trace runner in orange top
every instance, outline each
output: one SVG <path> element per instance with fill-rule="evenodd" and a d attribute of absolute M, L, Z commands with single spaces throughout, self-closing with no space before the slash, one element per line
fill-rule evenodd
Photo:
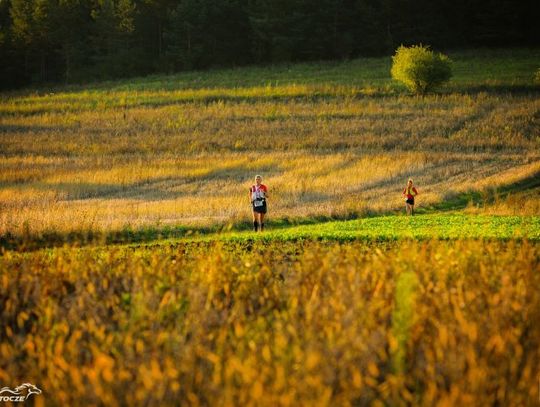
<path fill-rule="evenodd" d="M 413 182 L 412 179 L 409 179 L 406 187 L 403 191 L 403 194 L 406 198 L 406 209 L 407 215 L 412 215 L 414 214 L 414 210 L 415 196 L 419 194 L 418 193 L 417 189 L 413 186 Z"/>
<path fill-rule="evenodd" d="M 252 206 L 253 212 L 253 221 L 254 231 L 260 230 L 260 231 L 264 230 L 264 217 L 267 212 L 267 207 L 266 200 L 268 197 L 268 189 L 266 185 L 262 184 L 262 178 L 259 174 L 255 178 L 255 184 L 251 186 L 249 193 L 250 202 Z"/>

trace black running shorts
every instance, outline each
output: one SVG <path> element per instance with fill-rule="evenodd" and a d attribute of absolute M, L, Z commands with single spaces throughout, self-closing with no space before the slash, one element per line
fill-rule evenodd
<path fill-rule="evenodd" d="M 266 214 L 267 212 L 267 208 L 266 201 L 264 200 L 256 200 L 252 202 L 253 210 L 254 212 L 259 213 Z"/>

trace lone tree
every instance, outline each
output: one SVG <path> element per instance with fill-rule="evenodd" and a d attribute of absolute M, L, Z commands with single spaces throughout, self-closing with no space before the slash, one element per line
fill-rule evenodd
<path fill-rule="evenodd" d="M 405 84 L 409 90 L 417 94 L 423 95 L 448 81 L 452 77 L 451 61 L 448 57 L 442 54 L 436 54 L 427 46 L 417 45 L 409 47 L 400 46 L 393 57 L 393 64 L 391 70 L 392 78 Z"/>

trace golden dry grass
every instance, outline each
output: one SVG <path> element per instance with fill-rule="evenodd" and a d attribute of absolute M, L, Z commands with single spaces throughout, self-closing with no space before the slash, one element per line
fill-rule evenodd
<path fill-rule="evenodd" d="M 405 242 L 387 245 L 345 244 L 261 244 L 250 247 L 230 245 L 186 245 L 139 248 L 60 249 L 21 254 L 7 252 L 0 259 L 0 381 L 4 383 L 33 382 L 44 392 L 33 398 L 37 405 L 207 405 L 226 406 L 367 405 L 417 406 L 493 405 L 532 406 L 538 401 L 540 278 L 540 246 L 513 242 L 434 242 Z"/>
<path fill-rule="evenodd" d="M 341 405 L 378 406 L 533 405 L 538 399 L 540 293 L 538 217 L 500 218 L 465 216 L 384 217 L 276 230 L 256 235 L 240 233 L 194 240 L 154 242 L 152 246 L 106 246 L 34 250 L 40 246 L 69 241 L 68 231 L 102 231 L 97 242 L 107 242 L 107 233 L 128 227 L 164 231 L 163 225 L 210 226 L 234 224 L 251 216 L 246 193 L 254 175 L 261 172 L 270 188 L 270 221 L 314 217 L 346 217 L 403 210 L 401 192 L 407 178 L 413 177 L 420 190 L 418 207 L 494 214 L 539 215 L 540 134 L 540 97 L 527 78 L 527 66 L 534 64 L 534 54 L 521 69 L 516 89 L 505 64 L 485 66 L 468 78 L 464 62 L 454 92 L 416 99 L 389 88 L 385 76 L 360 60 L 351 65 L 373 75 L 375 87 L 348 80 L 357 74 L 305 78 L 307 83 L 263 86 L 255 68 L 242 89 L 233 84 L 244 80 L 234 72 L 213 86 L 191 73 L 191 88 L 168 78 L 47 94 L 13 93 L 0 98 L 0 240 L 5 244 L 0 253 L 0 383 L 35 382 L 45 393 L 32 398 L 36 405 Z M 468 86 L 487 86 L 498 70 L 505 79 L 489 92 L 467 91 Z M 314 243 L 319 235 L 345 242 L 360 237 L 359 228 L 368 242 Z M 413 238 L 470 236 L 469 240 L 415 242 Z M 24 253 L 7 250 L 11 245 Z"/>
<path fill-rule="evenodd" d="M 423 194 L 419 205 L 431 205 L 465 191 L 503 185 L 535 174 L 540 168 L 538 128 L 540 101 L 537 97 L 488 94 L 431 96 L 424 98 L 399 96 L 348 97 L 343 87 L 338 87 L 330 97 L 315 99 L 266 99 L 261 89 L 246 90 L 247 99 L 198 102 L 193 99 L 180 104 L 174 99 L 169 103 L 121 108 L 111 102 L 96 109 L 89 108 L 97 95 L 75 94 L 66 101 L 57 94 L 5 100 L 0 117 L 0 148 L 3 154 L 0 164 L 0 234 L 87 229 L 103 230 L 168 224 L 199 225 L 228 224 L 251 216 L 245 193 L 255 173 L 262 173 L 271 190 L 270 213 L 273 219 L 318 216 L 345 216 L 394 210 L 401 208 L 401 188 L 408 177 L 413 176 Z M 517 213 L 537 214 L 537 198 L 532 195 Z M 122 100 L 124 94 L 111 92 L 104 95 L 105 100 Z M 309 95 L 309 87 L 303 86 L 303 92 Z M 157 98 L 167 94 L 159 91 Z M 299 91 L 293 86 L 288 92 Z"/>

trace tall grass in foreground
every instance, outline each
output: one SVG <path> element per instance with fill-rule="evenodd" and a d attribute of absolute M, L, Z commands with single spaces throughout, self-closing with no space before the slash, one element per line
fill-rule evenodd
<path fill-rule="evenodd" d="M 10 385 L 29 380 L 44 390 L 35 403 L 55 405 L 362 405 L 422 406 L 485 405 L 532 405 L 538 401 L 538 368 L 540 361 L 540 245 L 525 242 L 433 241 L 424 243 L 364 244 L 279 244 L 217 245 L 195 244 L 141 248 L 61 249 L 21 254 L 6 251 L 0 259 L 0 382 Z M 405 279 L 416 279 L 414 305 L 408 303 Z M 393 368 L 396 357 L 401 360 L 399 369 Z"/>

